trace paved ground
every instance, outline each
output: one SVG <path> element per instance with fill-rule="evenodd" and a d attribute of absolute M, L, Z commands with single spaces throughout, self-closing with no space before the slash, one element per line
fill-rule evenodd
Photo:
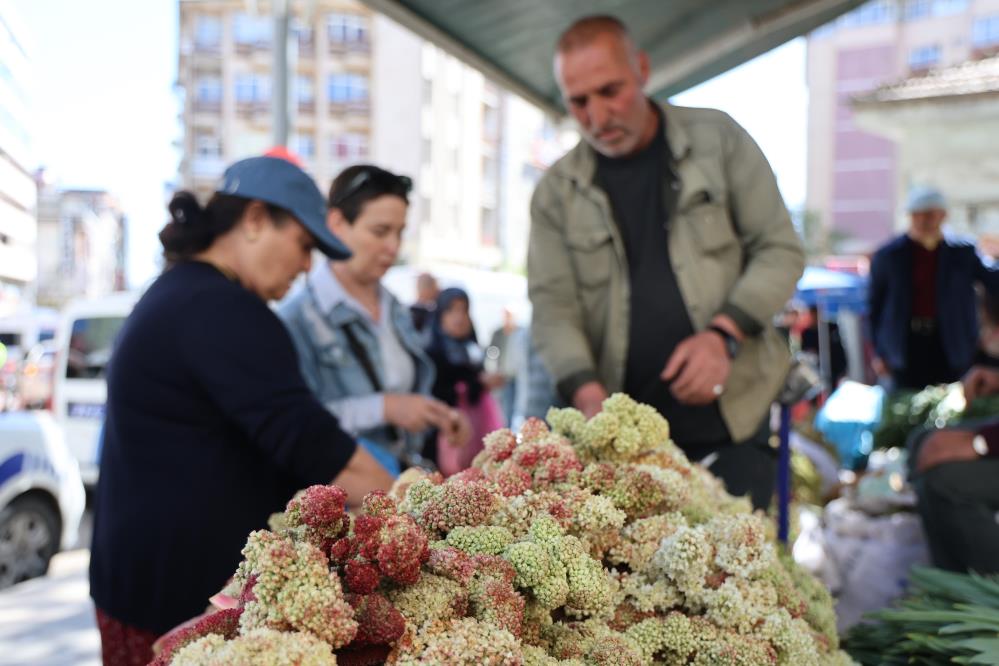
<path fill-rule="evenodd" d="M 94 619 L 92 603 L 88 595 L 87 569 L 89 561 L 89 550 L 79 549 L 58 554 L 53 559 L 48 576 L 19 584 L 0 593 L 0 666 L 100 666 L 100 642 Z"/>

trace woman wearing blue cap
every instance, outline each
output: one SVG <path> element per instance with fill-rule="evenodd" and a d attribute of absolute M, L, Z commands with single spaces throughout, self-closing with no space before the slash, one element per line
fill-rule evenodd
<path fill-rule="evenodd" d="M 96 498 L 90 581 L 101 631 L 105 664 L 148 663 L 154 638 L 201 612 L 234 572 L 249 531 L 265 528 L 270 513 L 281 511 L 296 490 L 313 484 L 338 483 L 356 503 L 369 491 L 389 488 L 392 477 L 342 430 L 336 418 L 317 402 L 301 377 L 292 340 L 266 302 L 283 297 L 298 274 L 309 269 L 313 247 L 333 258 L 346 258 L 350 253 L 326 227 L 324 199 L 315 184 L 299 167 L 276 157 L 255 157 L 232 164 L 212 199 L 202 208 L 190 193 L 179 192 L 168 205 L 172 219 L 159 234 L 168 268 L 146 291 L 123 327 L 109 366 L 107 415 Z"/>

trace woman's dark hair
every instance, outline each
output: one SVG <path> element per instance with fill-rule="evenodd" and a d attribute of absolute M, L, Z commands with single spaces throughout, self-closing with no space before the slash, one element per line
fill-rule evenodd
<path fill-rule="evenodd" d="M 215 240 L 232 229 L 241 218 L 253 200 L 244 197 L 215 193 L 203 208 L 194 194 L 188 191 L 178 191 L 167 205 L 171 219 L 158 234 L 163 248 L 163 255 L 168 265 L 187 260 L 210 247 Z M 271 204 L 264 204 L 275 225 L 282 226 L 291 216 L 290 212 Z"/>
<path fill-rule="evenodd" d="M 328 202 L 329 208 L 338 208 L 348 222 L 353 224 L 367 203 L 384 195 L 391 195 L 399 197 L 408 205 L 408 195 L 412 188 L 412 180 L 406 176 L 398 175 L 373 165 L 362 164 L 347 167 L 333 181 L 330 188 Z"/>

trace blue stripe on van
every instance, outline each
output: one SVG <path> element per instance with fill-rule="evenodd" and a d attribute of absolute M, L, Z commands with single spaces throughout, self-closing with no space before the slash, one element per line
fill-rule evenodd
<path fill-rule="evenodd" d="M 22 471 L 24 465 L 25 457 L 25 453 L 18 453 L 4 460 L 0 465 L 0 488 L 10 479 Z"/>

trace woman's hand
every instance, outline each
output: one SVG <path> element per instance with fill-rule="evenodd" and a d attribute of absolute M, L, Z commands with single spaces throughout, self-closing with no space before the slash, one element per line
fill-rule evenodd
<path fill-rule="evenodd" d="M 347 505 L 351 507 L 358 507 L 365 496 L 374 490 L 389 491 L 393 485 L 394 479 L 376 459 L 362 446 L 358 444 L 354 453 L 343 470 L 331 481 L 348 493 Z"/>
<path fill-rule="evenodd" d="M 489 390 L 495 390 L 505 385 L 507 381 L 507 378 L 501 374 L 497 373 L 482 373 L 479 378 L 481 383 Z"/>
<path fill-rule="evenodd" d="M 469 444 L 473 434 L 472 426 L 467 416 L 456 410 L 451 410 L 446 426 L 439 428 L 446 442 L 453 447 L 460 448 Z"/>
<path fill-rule="evenodd" d="M 451 408 L 445 403 L 430 397 L 418 394 L 390 394 L 384 395 L 384 415 L 387 422 L 408 432 L 418 433 L 434 427 L 444 431 L 449 424 L 451 417 Z"/>

